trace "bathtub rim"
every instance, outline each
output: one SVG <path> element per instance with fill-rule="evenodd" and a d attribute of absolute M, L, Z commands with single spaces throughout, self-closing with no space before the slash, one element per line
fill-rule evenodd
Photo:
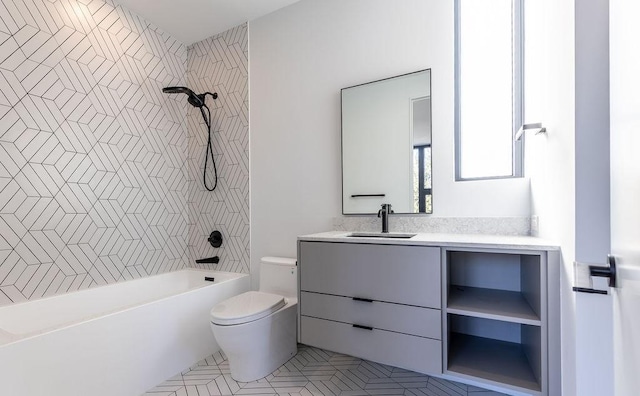
<path fill-rule="evenodd" d="M 168 299 L 177 296 L 194 293 L 199 290 L 250 276 L 250 274 L 225 271 L 211 270 L 196 268 L 184 268 L 177 270 L 123 281 L 69 292 L 25 301 L 10 305 L 5 305 L 6 307 L 38 301 L 42 301 L 56 298 L 62 296 L 66 296 L 99 288 L 119 285 L 130 282 L 144 280 L 151 278 L 183 271 L 191 271 L 200 272 L 204 274 L 231 274 L 235 277 L 218 282 L 215 281 L 205 285 L 188 289 L 179 293 L 171 294 L 158 298 L 124 306 L 109 310 L 77 320 L 65 322 L 59 325 L 51 326 L 41 329 L 21 334 L 15 334 L 5 330 L 0 327 L 0 348 L 16 343 L 24 341 L 53 332 L 64 330 L 79 324 L 90 322 L 134 309 L 152 304 L 159 303 Z"/>

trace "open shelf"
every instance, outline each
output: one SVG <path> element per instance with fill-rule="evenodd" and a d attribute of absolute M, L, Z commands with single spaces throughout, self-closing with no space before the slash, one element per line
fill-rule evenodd
<path fill-rule="evenodd" d="M 450 285 L 447 306 L 447 312 L 457 314 L 483 318 L 500 320 L 531 325 L 540 326 L 541 322 L 539 317 L 524 297 L 522 293 L 511 291 L 464 286 Z"/>
<path fill-rule="evenodd" d="M 541 386 L 525 354 L 524 348 L 521 344 L 474 336 L 456 333 L 450 333 L 449 340 L 448 371 L 522 388 L 533 391 L 541 392 Z"/>

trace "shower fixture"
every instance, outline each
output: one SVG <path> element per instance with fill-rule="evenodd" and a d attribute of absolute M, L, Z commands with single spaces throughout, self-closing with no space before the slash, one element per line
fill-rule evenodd
<path fill-rule="evenodd" d="M 201 94 L 197 94 L 189 88 L 181 86 L 175 86 L 171 87 L 166 87 L 162 89 L 163 93 L 167 93 L 171 94 L 176 93 L 183 93 L 187 95 L 188 103 L 197 108 L 199 108 L 208 130 L 208 140 L 205 155 L 205 159 L 203 179 L 203 183 L 206 190 L 210 191 L 214 191 L 217 186 L 218 180 L 217 170 L 213 154 L 211 134 L 211 112 L 209 108 L 206 104 L 206 95 L 210 95 L 214 100 L 218 98 L 218 94 L 216 93 L 206 92 Z M 214 176 L 215 180 L 214 185 L 211 189 L 207 184 L 206 177 L 209 156 L 211 158 L 214 170 Z M 206 114 L 204 109 L 207 109 Z"/>
<path fill-rule="evenodd" d="M 162 89 L 163 93 L 183 93 L 188 95 L 188 102 L 195 107 L 200 108 L 205 106 L 205 94 L 201 94 L 199 95 L 195 94 L 192 90 L 186 87 L 177 86 L 175 87 L 166 87 Z M 215 94 L 214 99 L 217 98 L 217 94 Z"/>

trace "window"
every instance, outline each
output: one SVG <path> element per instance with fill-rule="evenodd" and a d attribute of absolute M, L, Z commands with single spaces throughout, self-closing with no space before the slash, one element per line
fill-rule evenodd
<path fill-rule="evenodd" d="M 455 0 L 456 49 L 455 53 L 456 79 L 455 107 L 456 117 L 455 133 L 456 143 L 456 180 L 484 179 L 488 178 L 521 177 L 523 173 L 523 140 L 515 141 L 514 136 L 522 124 L 523 115 L 522 60 L 523 37 L 522 32 L 523 0 Z"/>
<path fill-rule="evenodd" d="M 420 145 L 414 146 L 413 153 L 413 163 L 414 209 L 414 213 L 432 213 L 431 160 L 431 144 L 426 145 Z"/>

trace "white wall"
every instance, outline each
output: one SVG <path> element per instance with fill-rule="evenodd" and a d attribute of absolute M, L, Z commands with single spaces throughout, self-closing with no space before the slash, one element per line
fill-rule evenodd
<path fill-rule="evenodd" d="M 304 0 L 249 23 L 250 47 L 251 250 L 252 274 L 256 270 L 260 257 L 266 255 L 296 256 L 295 242 L 298 235 L 332 229 L 332 218 L 341 215 L 340 126 L 340 88 L 427 68 L 432 70 L 434 217 L 457 217 L 530 216 L 530 199 L 528 179 L 454 183 L 453 135 L 454 113 L 453 2 L 437 0 L 406 0 L 399 2 L 380 0 Z"/>
<path fill-rule="evenodd" d="M 640 305 L 640 251 L 638 243 L 640 239 L 640 208 L 637 204 L 640 196 L 640 161 L 637 161 L 637 149 L 640 145 L 640 108 L 638 104 L 640 100 L 640 73 L 640 59 L 635 38 L 640 37 L 640 26 L 637 22 L 640 17 L 640 3 L 626 0 L 610 0 L 610 31 L 609 35 L 610 51 L 610 105 L 611 193 L 611 247 L 618 260 L 618 287 L 614 293 L 614 353 L 615 395 L 620 396 L 637 395 L 640 384 L 638 369 L 640 365 L 640 317 L 637 312 Z"/>
<path fill-rule="evenodd" d="M 529 64 L 529 70 L 541 70 L 538 82 L 541 86 L 538 113 L 548 132 L 546 136 L 527 136 L 527 171 L 531 177 L 532 199 L 532 213 L 539 216 L 540 236 L 559 242 L 562 250 L 561 259 L 562 263 L 560 284 L 561 290 L 562 330 L 562 381 L 563 395 L 569 396 L 576 395 L 575 382 L 575 296 L 571 289 L 573 272 L 572 265 L 575 258 L 575 116 L 574 14 L 573 2 L 557 2 L 553 0 L 547 0 L 539 4 L 544 8 L 536 10 L 539 18 L 535 25 L 545 27 L 537 31 L 542 35 L 539 41 L 538 65 Z"/>
<path fill-rule="evenodd" d="M 532 214 L 539 216 L 540 236 L 559 242 L 562 250 L 561 297 L 562 319 L 562 373 L 563 395 L 597 395 L 612 394 L 611 313 L 609 297 L 579 294 L 572 292 L 574 260 L 604 263 L 609 247 L 609 235 L 608 76 L 608 0 L 596 0 L 565 2 L 549 0 L 539 3 L 529 2 L 527 6 L 528 23 L 527 40 L 534 48 L 535 54 L 527 47 L 527 76 L 533 79 L 528 82 L 527 122 L 542 121 L 548 130 L 547 136 L 535 137 L 529 136 L 527 143 L 527 169 L 531 178 L 532 200 Z"/>

